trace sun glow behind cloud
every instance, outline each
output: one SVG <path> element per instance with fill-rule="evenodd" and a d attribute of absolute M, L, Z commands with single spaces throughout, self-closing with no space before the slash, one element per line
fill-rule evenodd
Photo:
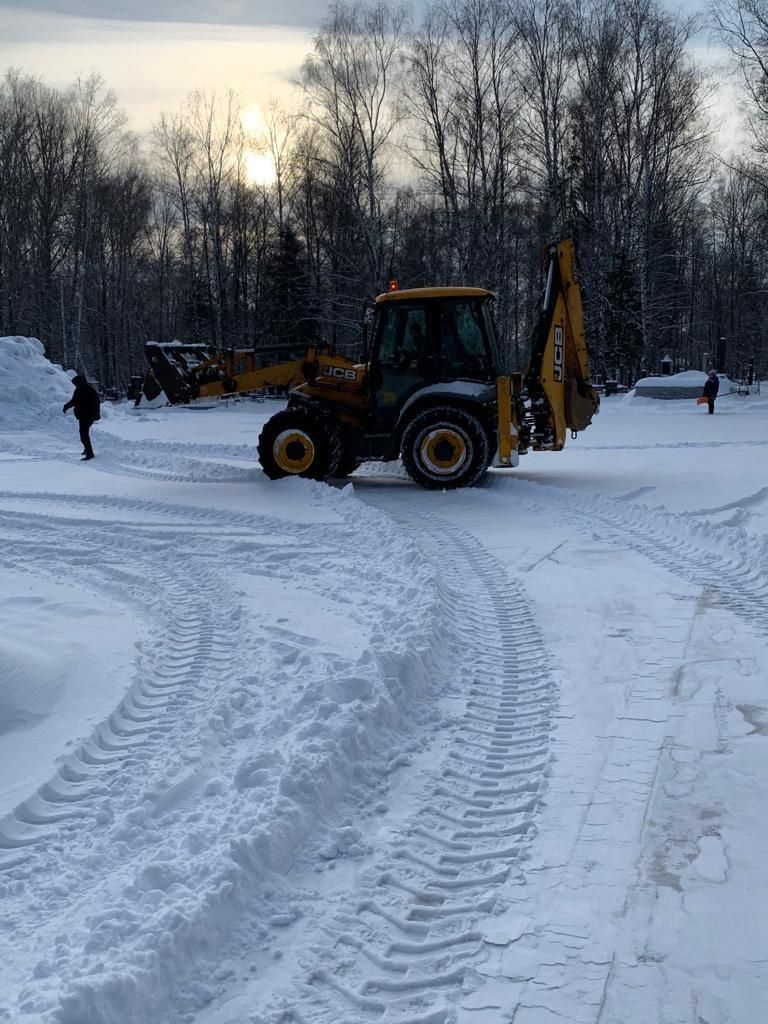
<path fill-rule="evenodd" d="M 267 131 L 267 123 L 261 108 L 253 106 L 244 109 L 241 115 L 241 122 L 244 130 L 250 137 L 261 137 L 266 135 Z"/>
<path fill-rule="evenodd" d="M 250 183 L 263 187 L 268 187 L 276 181 L 276 170 L 274 160 L 270 154 L 248 151 L 245 155 L 247 176 Z"/>

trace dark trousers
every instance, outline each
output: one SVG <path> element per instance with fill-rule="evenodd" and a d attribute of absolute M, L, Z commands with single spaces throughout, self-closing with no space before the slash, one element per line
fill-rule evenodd
<path fill-rule="evenodd" d="M 79 431 L 80 439 L 83 445 L 84 451 L 86 455 L 93 457 L 94 454 L 90 438 L 89 431 L 92 425 L 92 421 L 80 419 L 79 424 Z"/>
<path fill-rule="evenodd" d="M 707 398 L 708 406 L 708 410 L 709 414 L 713 414 L 714 412 L 715 400 L 712 396 Z"/>

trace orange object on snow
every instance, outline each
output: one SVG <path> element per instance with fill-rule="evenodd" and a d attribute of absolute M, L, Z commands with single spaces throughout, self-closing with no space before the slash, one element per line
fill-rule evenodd
<path fill-rule="evenodd" d="M 696 404 L 698 405 L 707 404 L 708 400 L 706 396 L 701 396 L 696 399 Z"/>

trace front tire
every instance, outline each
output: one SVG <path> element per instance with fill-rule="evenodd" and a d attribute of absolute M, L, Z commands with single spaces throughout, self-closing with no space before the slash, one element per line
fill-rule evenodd
<path fill-rule="evenodd" d="M 483 477 L 490 463 L 489 435 L 478 418 L 464 409 L 447 406 L 427 409 L 416 415 L 403 432 L 401 448 L 403 466 L 415 482 L 428 489 L 451 489 L 474 486 Z"/>
<path fill-rule="evenodd" d="M 321 481 L 327 480 L 336 474 L 341 454 L 341 445 L 338 427 L 331 417 L 319 411 L 299 407 L 278 412 L 265 425 L 258 440 L 258 452 L 263 471 L 271 480 L 289 476 L 296 476 Z"/>

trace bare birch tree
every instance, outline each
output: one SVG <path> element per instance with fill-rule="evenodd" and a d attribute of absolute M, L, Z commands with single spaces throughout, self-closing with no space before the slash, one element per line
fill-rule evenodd
<path fill-rule="evenodd" d="M 313 51 L 305 61 L 302 78 L 308 101 L 307 116 L 322 132 L 332 160 L 343 174 L 343 197 L 354 214 L 364 247 L 366 285 L 372 290 L 381 286 L 385 268 L 385 219 L 383 210 L 384 174 L 386 169 L 388 148 L 398 121 L 392 86 L 398 67 L 398 55 L 403 41 L 406 19 L 405 8 L 388 6 L 381 0 L 351 4 L 335 3 L 315 40 Z"/>

